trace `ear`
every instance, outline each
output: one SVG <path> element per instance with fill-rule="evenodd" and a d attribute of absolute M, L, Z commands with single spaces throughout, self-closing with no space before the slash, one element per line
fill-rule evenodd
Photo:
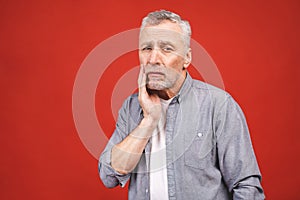
<path fill-rule="evenodd" d="M 192 59 L 192 55 L 191 48 L 189 48 L 185 56 L 185 61 L 183 67 L 185 70 L 190 64 Z"/>

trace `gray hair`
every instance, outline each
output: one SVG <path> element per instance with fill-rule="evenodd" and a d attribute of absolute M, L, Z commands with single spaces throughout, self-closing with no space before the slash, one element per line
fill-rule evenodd
<path fill-rule="evenodd" d="M 169 20 L 169 21 L 177 23 L 179 25 L 183 32 L 183 37 L 187 50 L 190 46 L 191 30 L 191 28 L 189 22 L 185 20 L 181 19 L 181 17 L 177 14 L 169 11 L 163 10 L 159 10 L 161 11 L 155 11 L 150 13 L 145 17 L 143 18 L 140 30 L 141 32 L 145 27 L 147 25 L 156 25 L 160 24 L 163 20 Z"/>

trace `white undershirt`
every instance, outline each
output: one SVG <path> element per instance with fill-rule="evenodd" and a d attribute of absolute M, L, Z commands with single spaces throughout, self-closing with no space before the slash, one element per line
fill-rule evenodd
<path fill-rule="evenodd" d="M 161 101 L 162 111 L 162 115 L 158 124 L 158 126 L 154 131 L 152 135 L 152 145 L 150 159 L 150 199 L 153 200 L 168 200 L 168 186 L 167 177 L 166 158 L 166 154 L 165 133 L 166 115 L 166 111 L 172 99 L 167 100 L 160 99 Z"/>

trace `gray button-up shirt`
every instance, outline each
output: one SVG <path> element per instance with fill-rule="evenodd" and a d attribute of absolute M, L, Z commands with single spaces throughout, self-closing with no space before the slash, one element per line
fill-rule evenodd
<path fill-rule="evenodd" d="M 208 200 L 245 199 L 264 199 L 264 194 L 260 182 L 261 176 L 254 152 L 245 118 L 239 106 L 227 92 L 200 81 L 193 80 L 188 73 L 186 79 L 178 94 L 171 102 L 167 110 L 165 131 L 166 135 L 166 150 L 168 189 L 169 200 L 197 200 L 195 199 Z M 120 110 L 115 130 L 100 158 L 99 163 L 99 169 L 100 177 L 106 187 L 112 188 L 118 185 L 125 186 L 126 182 L 130 179 L 129 191 L 129 200 L 150 200 L 149 169 L 149 164 L 151 148 L 151 140 L 148 142 L 139 162 L 134 171 L 126 175 L 119 174 L 111 166 L 111 150 L 114 145 L 120 142 L 137 127 L 143 117 L 143 113 L 138 101 L 137 95 L 135 94 L 127 98 Z"/>

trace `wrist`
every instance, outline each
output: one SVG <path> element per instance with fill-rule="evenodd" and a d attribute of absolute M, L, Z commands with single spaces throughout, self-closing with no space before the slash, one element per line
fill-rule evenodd
<path fill-rule="evenodd" d="M 142 128 L 146 128 L 155 129 L 157 126 L 159 119 L 155 119 L 151 117 L 144 117 L 141 122 L 140 125 Z"/>
<path fill-rule="evenodd" d="M 129 135 L 131 136 L 135 138 L 136 138 L 144 140 L 148 140 L 152 135 L 155 129 L 157 128 L 158 120 L 154 120 L 153 118 L 148 117 L 144 117 L 138 126 L 136 130 L 135 128 L 136 131 L 134 131 Z"/>

